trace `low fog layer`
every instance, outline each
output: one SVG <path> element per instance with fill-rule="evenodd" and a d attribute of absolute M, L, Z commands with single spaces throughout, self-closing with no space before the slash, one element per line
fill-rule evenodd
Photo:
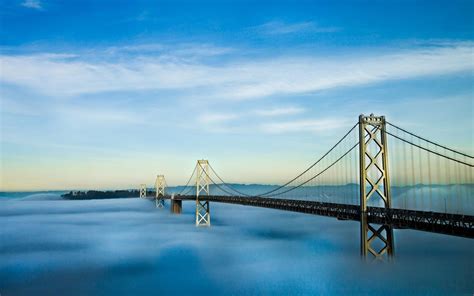
<path fill-rule="evenodd" d="M 123 199 L 74 201 L 60 199 L 57 192 L 27 195 L 12 199 L 4 198 L 0 201 L 0 293 L 7 295 L 55 294 L 59 295 L 140 294 L 242 294 L 346 294 L 350 292 L 370 292 L 378 294 L 404 293 L 472 293 L 474 289 L 474 240 L 408 230 L 395 230 L 395 261 L 389 264 L 363 263 L 359 256 L 359 223 L 284 211 L 211 203 L 212 228 L 195 228 L 194 223 L 194 202 L 184 202 L 183 215 L 170 215 L 168 201 L 165 209 L 156 209 L 153 202 L 137 198 Z"/>

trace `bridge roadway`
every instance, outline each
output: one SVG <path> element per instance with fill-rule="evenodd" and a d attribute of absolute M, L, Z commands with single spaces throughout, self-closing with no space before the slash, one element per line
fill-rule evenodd
<path fill-rule="evenodd" d="M 410 210 L 398 209 L 388 209 L 376 207 L 367 207 L 367 218 L 369 223 L 376 224 L 386 224 L 398 229 L 412 229 L 443 234 L 472 238 L 474 238 L 474 216 Z M 269 208 L 333 217 L 342 220 L 347 220 L 360 221 L 360 207 L 356 205 L 332 203 L 302 200 L 255 197 L 227 196 L 214 196 L 200 196 L 200 200 L 207 200 L 211 202 L 217 202 Z M 195 201 L 197 196 L 189 195 L 176 195 L 173 199 L 187 201 Z M 170 199 L 170 196 L 165 196 L 164 199 Z"/>

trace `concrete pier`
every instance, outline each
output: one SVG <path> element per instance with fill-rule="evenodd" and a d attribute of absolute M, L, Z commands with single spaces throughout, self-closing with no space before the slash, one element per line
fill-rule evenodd
<path fill-rule="evenodd" d="M 182 212 L 182 201 L 183 200 L 179 199 L 180 200 L 174 199 L 174 195 L 173 195 L 170 200 L 171 201 L 171 205 L 170 207 L 171 213 L 176 214 L 181 214 Z"/>

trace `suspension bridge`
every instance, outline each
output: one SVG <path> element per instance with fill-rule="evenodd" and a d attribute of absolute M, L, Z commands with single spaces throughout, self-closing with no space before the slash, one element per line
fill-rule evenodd
<path fill-rule="evenodd" d="M 358 121 L 325 153 L 315 162 L 289 181 L 264 192 L 258 192 L 226 182 L 216 171 L 207 160 L 199 160 L 185 185 L 166 192 L 167 184 L 163 175 L 158 175 L 155 184 L 155 203 L 158 208 L 163 208 L 165 198 L 171 200 L 171 212 L 181 213 L 182 201 L 196 201 L 195 226 L 211 226 L 210 202 L 218 202 L 270 208 L 333 217 L 342 220 L 360 221 L 360 229 L 361 255 L 365 257 L 370 255 L 377 259 L 390 258 L 394 253 L 393 229 L 412 229 L 465 237 L 474 238 L 474 181 L 472 176 L 474 163 L 473 156 L 434 142 L 389 122 L 384 117 L 371 115 L 367 116 L 360 115 Z M 140 189 L 140 198 L 147 198 L 146 184 L 141 184 Z"/>

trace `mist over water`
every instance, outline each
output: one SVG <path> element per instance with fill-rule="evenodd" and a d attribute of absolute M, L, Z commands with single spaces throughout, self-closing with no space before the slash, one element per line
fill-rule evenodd
<path fill-rule="evenodd" d="M 336 219 L 269 209 L 211 203 L 211 228 L 195 228 L 194 202 L 183 202 L 183 215 L 170 215 L 168 201 L 165 209 L 156 209 L 154 202 L 137 198 L 123 199 L 73 201 L 60 199 L 60 193 L 30 193 L 16 196 L 4 194 L 0 201 L 0 293 L 6 295 L 52 294 L 56 295 L 153 294 L 267 294 L 337 294 L 362 293 L 389 294 L 472 294 L 474 290 L 474 240 L 410 230 L 395 230 L 395 259 L 393 263 L 363 262 L 359 256 L 359 222 L 340 221 Z"/>

